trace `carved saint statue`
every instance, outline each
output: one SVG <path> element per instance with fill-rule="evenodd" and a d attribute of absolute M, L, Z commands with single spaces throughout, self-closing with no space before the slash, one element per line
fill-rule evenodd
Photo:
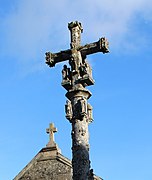
<path fill-rule="evenodd" d="M 88 103 L 87 106 L 87 111 L 88 121 L 90 124 L 93 120 L 92 109 L 93 109 L 91 105 Z"/>
<path fill-rule="evenodd" d="M 85 116 L 87 116 L 87 102 L 82 96 L 82 98 L 78 100 L 76 104 L 75 103 L 73 112 L 74 118 L 79 119 L 83 120 L 81 119 Z"/>
<path fill-rule="evenodd" d="M 92 78 L 92 69 L 88 62 L 86 61 L 85 60 L 85 64 L 87 71 L 88 75 Z"/>
<path fill-rule="evenodd" d="M 80 64 L 80 69 L 79 67 L 80 71 L 80 76 L 83 77 L 86 73 L 87 75 L 87 69 L 86 64 Z"/>
<path fill-rule="evenodd" d="M 73 113 L 72 112 L 72 106 L 70 101 L 68 100 L 67 99 L 65 107 L 66 117 L 69 121 L 70 119 L 71 121 Z"/>
<path fill-rule="evenodd" d="M 81 116 L 85 116 L 87 113 L 87 104 L 85 99 L 83 98 L 82 98 L 79 100 L 80 104 L 80 114 Z"/>
<path fill-rule="evenodd" d="M 80 69 L 79 67 L 80 72 L 80 76 L 83 77 L 88 77 L 92 78 L 92 69 L 88 62 L 85 60 L 83 64 L 80 64 Z"/>
<path fill-rule="evenodd" d="M 67 65 L 64 65 L 63 68 L 62 73 L 62 77 L 63 81 L 70 80 L 70 68 L 67 68 Z"/>

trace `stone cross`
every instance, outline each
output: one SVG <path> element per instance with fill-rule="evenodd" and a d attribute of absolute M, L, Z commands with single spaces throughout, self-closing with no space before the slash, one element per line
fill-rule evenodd
<path fill-rule="evenodd" d="M 49 141 L 47 145 L 48 146 L 52 147 L 53 145 L 54 147 L 55 143 L 54 139 L 55 141 L 54 137 L 54 133 L 57 132 L 57 128 L 55 128 L 53 123 L 50 123 L 49 128 L 46 129 L 46 131 L 49 135 Z"/>
<path fill-rule="evenodd" d="M 83 31 L 81 23 L 77 21 L 68 24 L 68 27 L 71 33 L 71 40 L 70 47 L 72 48 L 62 51 L 56 53 L 46 52 L 46 63 L 51 67 L 60 62 L 68 60 L 70 67 L 64 64 L 62 71 L 62 81 L 61 85 L 67 90 L 66 96 L 68 99 L 65 106 L 66 117 L 70 122 L 72 126 L 71 137 L 72 135 L 72 158 L 73 176 L 73 180 L 93 180 L 93 174 L 90 168 L 89 151 L 89 136 L 88 127 L 89 123 L 93 121 L 92 112 L 92 106 L 86 101 L 91 97 L 91 93 L 84 87 L 89 86 L 94 84 L 94 81 L 92 77 L 92 69 L 86 59 L 86 56 L 98 52 L 107 53 L 109 52 L 108 47 L 108 42 L 105 37 L 100 38 L 99 41 L 84 45 L 83 47 L 81 44 L 81 34 Z"/>
<path fill-rule="evenodd" d="M 63 61 L 70 60 L 74 54 L 76 52 L 80 52 L 81 56 L 86 57 L 86 55 L 87 55 L 99 52 L 107 53 L 109 52 L 108 47 L 108 42 L 106 38 L 104 37 L 100 38 L 99 41 L 81 46 L 81 34 L 83 31 L 81 23 L 77 21 L 76 21 L 68 24 L 68 27 L 71 33 L 71 44 L 70 42 L 71 49 L 66 50 L 62 51 L 61 51 L 57 53 L 46 52 L 46 64 L 47 64 L 51 67 L 55 66 L 55 64 Z M 80 61 L 80 59 L 78 59 L 76 60 Z M 77 62 L 79 63 L 81 62 Z"/>

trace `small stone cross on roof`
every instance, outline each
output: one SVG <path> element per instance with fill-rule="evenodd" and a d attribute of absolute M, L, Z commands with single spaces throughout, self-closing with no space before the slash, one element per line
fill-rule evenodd
<path fill-rule="evenodd" d="M 51 147 L 56 145 L 55 141 L 53 140 L 55 140 L 54 137 L 54 133 L 57 132 L 57 128 L 53 126 L 55 125 L 52 123 L 50 123 L 49 126 L 50 127 L 46 129 L 46 131 L 49 135 L 49 141 L 47 145 L 47 147 Z"/>

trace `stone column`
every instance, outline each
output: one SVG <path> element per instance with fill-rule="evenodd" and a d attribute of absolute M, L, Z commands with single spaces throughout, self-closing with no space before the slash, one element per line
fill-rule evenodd
<path fill-rule="evenodd" d="M 89 178 L 90 169 L 89 150 L 89 136 L 88 127 L 89 121 L 87 113 L 87 101 L 91 95 L 91 93 L 87 90 L 84 88 L 79 88 L 79 89 L 68 92 L 67 91 L 66 97 L 70 100 L 72 108 L 72 118 L 69 118 L 70 123 L 71 121 L 72 127 L 71 135 L 72 137 L 72 154 L 73 156 L 72 160 L 73 172 L 73 180 L 88 180 Z"/>

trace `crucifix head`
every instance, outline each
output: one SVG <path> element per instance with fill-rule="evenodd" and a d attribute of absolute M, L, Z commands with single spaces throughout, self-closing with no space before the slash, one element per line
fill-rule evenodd
<path fill-rule="evenodd" d="M 68 27 L 71 33 L 71 41 L 70 46 L 71 44 L 71 49 L 75 49 L 79 47 L 81 43 L 81 34 L 83 31 L 83 29 L 81 23 L 77 21 L 75 21 L 70 23 L 69 22 Z"/>
<path fill-rule="evenodd" d="M 86 59 L 87 55 L 90 55 L 98 52 L 107 53 L 109 52 L 107 39 L 104 37 L 100 38 L 97 42 L 90 43 L 82 46 L 81 43 L 81 34 L 83 30 L 81 23 L 77 21 L 73 21 L 68 24 L 68 29 L 69 27 L 71 37 L 71 41 L 70 44 L 71 48 L 66 50 L 62 51 L 56 53 L 46 52 L 46 62 L 50 67 L 54 67 L 57 63 L 68 60 L 69 62 L 70 67 L 64 67 L 62 71 L 62 78 L 63 76 L 62 82 L 62 86 L 68 91 L 88 86 L 95 84 L 92 75 L 92 70 Z"/>
<path fill-rule="evenodd" d="M 49 128 L 46 129 L 46 131 L 49 135 L 49 141 L 47 145 L 47 146 L 51 147 L 55 145 L 55 142 L 54 139 L 55 141 L 54 137 L 54 133 L 57 132 L 57 128 L 53 126 L 55 125 L 52 123 L 50 123 Z"/>

